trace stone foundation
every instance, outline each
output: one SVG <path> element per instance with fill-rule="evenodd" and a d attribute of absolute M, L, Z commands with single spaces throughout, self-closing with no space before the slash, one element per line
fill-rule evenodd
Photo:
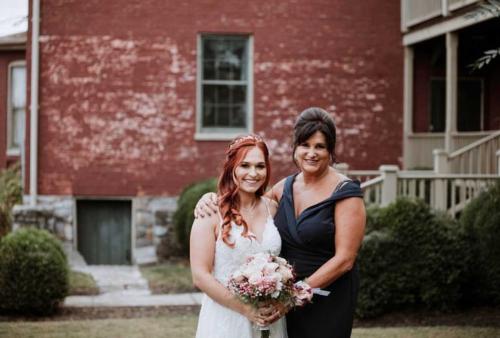
<path fill-rule="evenodd" d="M 135 246 L 136 252 L 149 252 L 153 250 L 140 250 L 156 246 L 155 252 L 164 257 L 177 256 L 180 250 L 175 238 L 174 228 L 172 222 L 172 218 L 177 206 L 177 197 L 137 197 L 132 199 L 132 226 L 135 231 Z M 76 213 L 76 199 L 71 196 L 39 196 L 36 207 L 28 204 L 29 199 L 25 197 L 25 204 L 13 207 L 13 230 L 25 227 L 34 227 L 48 230 L 64 242 L 76 247 L 75 238 L 77 225 L 75 221 Z M 145 261 L 152 261 L 157 257 L 151 257 Z"/>

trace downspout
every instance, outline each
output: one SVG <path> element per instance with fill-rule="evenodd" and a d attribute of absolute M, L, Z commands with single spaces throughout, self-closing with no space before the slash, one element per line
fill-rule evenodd
<path fill-rule="evenodd" d="M 37 158 L 38 160 L 38 101 L 39 79 L 39 33 L 40 25 L 40 0 L 32 0 L 32 25 L 31 48 L 31 81 L 30 86 L 31 92 L 30 98 L 31 102 L 30 107 L 30 184 L 30 205 L 34 207 L 37 203 L 37 187 L 38 165 Z"/>

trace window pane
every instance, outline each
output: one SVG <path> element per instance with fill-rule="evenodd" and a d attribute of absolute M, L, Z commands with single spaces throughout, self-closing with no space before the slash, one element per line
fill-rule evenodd
<path fill-rule="evenodd" d="M 24 109 L 17 109 L 13 111 L 12 122 L 11 131 L 12 129 L 10 144 L 10 148 L 20 148 L 24 138 L 24 131 L 25 113 Z"/>
<path fill-rule="evenodd" d="M 12 85 L 11 83 L 12 97 L 11 95 L 13 108 L 24 108 L 26 104 L 26 70 L 24 66 L 16 66 L 12 68 Z"/>
<path fill-rule="evenodd" d="M 482 84 L 480 80 L 474 79 L 460 79 L 458 89 L 457 125 L 458 131 L 481 131 L 481 100 Z"/>
<path fill-rule="evenodd" d="M 446 100 L 445 83 L 444 79 L 431 79 L 431 116 L 429 128 L 429 132 L 443 132 L 445 129 L 445 106 Z"/>
<path fill-rule="evenodd" d="M 247 37 L 225 37 L 207 36 L 203 38 L 203 53 L 203 80 L 246 80 L 247 66 Z"/>
<path fill-rule="evenodd" d="M 235 127 L 246 127 L 246 86 L 240 85 L 203 85 L 203 127 L 226 127 L 230 128 Z"/>

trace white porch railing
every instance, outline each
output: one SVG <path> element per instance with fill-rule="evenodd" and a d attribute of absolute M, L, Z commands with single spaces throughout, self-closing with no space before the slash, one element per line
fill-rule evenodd
<path fill-rule="evenodd" d="M 478 174 L 490 174 L 497 173 L 500 169 L 498 163 L 500 159 L 497 155 L 498 150 L 500 150 L 500 130 L 488 136 L 483 138 L 449 154 L 446 160 L 447 163 L 445 168 L 447 172 Z M 447 154 L 435 152 L 435 156 L 444 156 Z M 436 162 L 442 159 L 436 158 Z"/>
<path fill-rule="evenodd" d="M 419 198 L 423 200 L 433 208 L 438 210 L 442 210 L 453 216 L 462 211 L 465 206 L 482 191 L 500 180 L 500 173 L 487 175 L 483 174 L 438 174 L 432 171 L 400 171 L 397 166 L 386 166 L 380 166 L 380 176 L 362 183 L 361 186 L 364 191 L 364 199 L 367 204 L 376 204 L 382 206 L 386 206 L 392 202 L 398 197 L 403 196 Z"/>

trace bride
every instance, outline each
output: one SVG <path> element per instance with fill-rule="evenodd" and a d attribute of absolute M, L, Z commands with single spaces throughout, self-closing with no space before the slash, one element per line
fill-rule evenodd
<path fill-rule="evenodd" d="M 190 261 L 194 284 L 205 293 L 200 312 L 196 336 L 198 338 L 228 338 L 239 337 L 243 338 L 260 337 L 258 326 L 265 326 L 271 315 L 270 308 L 256 308 L 241 301 L 225 287 L 231 275 L 245 260 L 247 256 L 261 252 L 269 252 L 277 256 L 281 248 L 281 239 L 272 219 L 277 209 L 277 203 L 263 196 L 270 178 L 269 152 L 266 145 L 260 137 L 252 135 L 237 138 L 230 144 L 218 183 L 219 213 L 208 217 L 196 219 L 193 224 L 190 240 Z M 270 326 L 270 338 L 286 338 L 285 320 L 281 319 Z"/>

